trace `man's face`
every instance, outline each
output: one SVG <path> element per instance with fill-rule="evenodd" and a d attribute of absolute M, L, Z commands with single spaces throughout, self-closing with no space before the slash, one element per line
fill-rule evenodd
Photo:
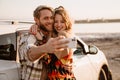
<path fill-rule="evenodd" d="M 53 29 L 53 15 L 51 11 L 46 9 L 45 10 L 41 10 L 40 12 L 40 16 L 39 20 L 40 26 L 44 26 L 45 27 L 47 31 L 51 32 Z"/>

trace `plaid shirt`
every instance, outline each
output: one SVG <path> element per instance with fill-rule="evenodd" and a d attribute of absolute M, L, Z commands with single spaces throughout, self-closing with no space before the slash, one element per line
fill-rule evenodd
<path fill-rule="evenodd" d="M 20 59 L 21 67 L 21 80 L 46 80 L 42 78 L 45 76 L 42 72 L 46 73 L 45 72 L 45 69 L 42 68 L 46 68 L 42 66 L 44 66 L 42 60 L 42 58 L 37 60 L 34 62 L 32 62 L 28 59 L 27 52 L 33 45 L 40 45 L 41 43 L 41 45 L 45 43 L 44 41 L 46 41 L 44 39 L 39 41 L 39 44 L 38 41 L 34 35 L 26 34 L 22 34 L 21 36 L 20 34 L 19 43 L 19 49 L 18 50 Z"/>

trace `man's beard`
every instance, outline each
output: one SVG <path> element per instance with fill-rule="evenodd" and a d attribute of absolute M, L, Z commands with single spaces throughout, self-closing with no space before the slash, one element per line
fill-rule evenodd
<path fill-rule="evenodd" d="M 48 31 L 44 25 L 40 25 L 39 28 L 44 31 L 47 32 L 48 32 Z"/>
<path fill-rule="evenodd" d="M 43 25 L 39 20 L 40 25 L 39 23 L 39 29 L 40 29 L 46 32 L 52 32 L 46 28 L 45 25 Z M 49 24 L 50 24 L 50 23 L 49 22 Z"/>

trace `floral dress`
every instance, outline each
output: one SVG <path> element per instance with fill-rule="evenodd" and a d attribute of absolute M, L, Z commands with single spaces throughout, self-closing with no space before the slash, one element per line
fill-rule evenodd
<path fill-rule="evenodd" d="M 48 80 L 76 80 L 74 75 L 72 71 L 72 61 L 73 63 L 72 57 L 72 53 L 70 53 L 70 54 L 60 59 L 59 59 L 53 54 L 48 54 L 50 55 L 46 57 L 48 57 L 46 61 L 46 62 L 48 69 Z"/>

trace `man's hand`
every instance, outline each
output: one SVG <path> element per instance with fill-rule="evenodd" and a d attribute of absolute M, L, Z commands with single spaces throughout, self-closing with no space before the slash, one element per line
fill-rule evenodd
<path fill-rule="evenodd" d="M 46 44 L 46 52 L 53 53 L 59 51 L 61 51 L 69 47 L 67 45 L 69 42 L 69 40 L 62 40 L 66 37 L 60 36 L 55 38 L 50 38 Z"/>
<path fill-rule="evenodd" d="M 30 27 L 30 28 L 29 32 L 34 35 L 36 35 L 38 30 L 38 25 L 34 24 Z"/>
<path fill-rule="evenodd" d="M 52 38 L 49 39 L 47 43 L 39 46 L 33 46 L 29 49 L 28 53 L 30 53 L 28 55 L 30 60 L 33 61 L 34 61 L 41 57 L 41 55 L 45 54 L 46 53 L 54 53 L 58 51 L 62 51 L 67 48 L 68 48 L 67 43 L 68 45 L 69 41 L 70 40 L 64 39 L 66 37 L 61 36 L 60 37 Z"/>

